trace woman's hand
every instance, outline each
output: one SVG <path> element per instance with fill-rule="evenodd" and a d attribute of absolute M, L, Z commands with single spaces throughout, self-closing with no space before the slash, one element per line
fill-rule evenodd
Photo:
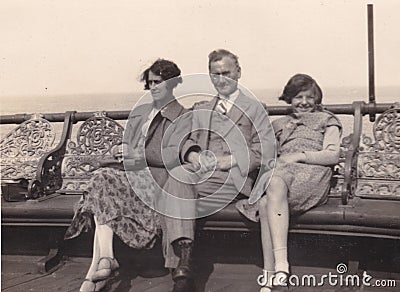
<path fill-rule="evenodd" d="M 146 160 L 144 159 L 130 159 L 125 158 L 123 164 L 123 165 L 127 171 L 136 171 L 141 170 L 147 167 L 148 166 Z"/>
<path fill-rule="evenodd" d="M 300 163 L 305 161 L 306 160 L 306 156 L 305 153 L 301 152 L 297 153 L 293 153 L 281 155 L 278 159 L 278 162 L 287 163 Z"/>
<path fill-rule="evenodd" d="M 113 149 L 112 153 L 113 157 L 119 162 L 122 162 L 123 158 L 123 148 L 122 144 L 121 144 L 117 146 Z"/>

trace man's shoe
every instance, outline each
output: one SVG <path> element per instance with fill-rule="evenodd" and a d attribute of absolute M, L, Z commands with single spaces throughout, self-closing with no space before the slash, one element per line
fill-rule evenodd
<path fill-rule="evenodd" d="M 174 286 L 172 292 L 193 292 L 195 291 L 195 287 L 193 279 L 187 278 L 181 278 L 176 280 L 175 281 Z"/>
<path fill-rule="evenodd" d="M 180 241 L 177 243 L 178 253 L 178 254 L 180 258 L 178 266 L 172 273 L 172 279 L 175 281 L 179 279 L 188 279 L 192 278 L 192 260 L 193 246 L 193 242 L 189 241 Z"/>

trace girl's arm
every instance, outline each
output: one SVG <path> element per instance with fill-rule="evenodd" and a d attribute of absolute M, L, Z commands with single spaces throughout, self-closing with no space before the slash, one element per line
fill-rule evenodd
<path fill-rule="evenodd" d="M 302 163 L 320 165 L 332 165 L 337 164 L 339 160 L 340 150 L 340 129 L 336 126 L 327 126 L 324 137 L 323 146 L 322 151 L 306 151 L 294 153 L 287 154 L 283 155 L 278 158 L 278 162 L 289 163 Z"/>
<path fill-rule="evenodd" d="M 325 132 L 323 144 L 323 149 L 320 151 L 304 151 L 305 157 L 303 163 L 311 164 L 324 165 L 333 165 L 339 163 L 340 147 L 340 129 L 336 126 L 328 126 Z"/>

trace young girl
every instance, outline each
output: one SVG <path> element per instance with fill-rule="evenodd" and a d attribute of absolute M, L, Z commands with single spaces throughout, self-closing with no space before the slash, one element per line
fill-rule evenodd
<path fill-rule="evenodd" d="M 264 173 L 255 187 L 254 194 L 261 194 L 267 189 L 265 195 L 257 202 L 261 231 L 264 265 L 263 275 L 259 281 L 263 283 L 262 292 L 272 291 L 274 286 L 286 286 L 289 275 L 289 265 L 287 257 L 287 242 L 289 222 L 289 215 L 298 215 L 314 207 L 325 203 L 329 192 L 332 173 L 332 166 L 338 163 L 341 129 L 340 121 L 331 113 L 321 109 L 322 92 L 316 81 L 306 74 L 296 74 L 288 82 L 280 99 L 291 105 L 292 113 L 273 122 L 278 148 L 278 157 L 275 168 L 268 187 L 269 173 Z M 246 206 L 242 203 L 238 205 L 239 210 L 251 219 L 256 219 Z"/>

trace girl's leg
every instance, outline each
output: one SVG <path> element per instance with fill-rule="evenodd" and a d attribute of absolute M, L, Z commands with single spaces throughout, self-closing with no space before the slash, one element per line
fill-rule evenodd
<path fill-rule="evenodd" d="M 271 291 L 272 283 L 270 283 L 270 279 L 274 274 L 275 268 L 274 264 L 275 264 L 272 241 L 268 219 L 267 196 L 263 196 L 259 202 L 259 212 L 261 228 L 261 235 L 263 254 L 264 267 L 263 272 L 263 281 L 267 283 L 267 287 L 263 287 L 260 292 L 266 292 Z"/>
<path fill-rule="evenodd" d="M 273 252 L 275 260 L 275 271 L 289 273 L 289 267 L 287 255 L 287 244 L 289 221 L 289 210 L 287 193 L 288 195 L 288 189 L 285 182 L 280 177 L 276 176 L 271 179 L 270 185 L 267 190 L 267 196 L 268 200 L 267 207 L 267 220 L 269 223 L 270 231 L 272 240 Z"/>

